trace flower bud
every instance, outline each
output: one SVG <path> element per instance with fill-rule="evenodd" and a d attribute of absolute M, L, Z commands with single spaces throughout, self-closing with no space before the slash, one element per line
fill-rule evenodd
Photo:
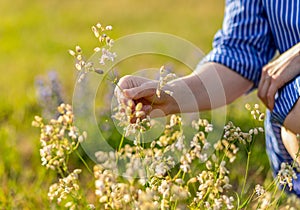
<path fill-rule="evenodd" d="M 142 103 L 138 103 L 135 108 L 136 111 L 140 111 L 142 109 L 143 105 Z"/>

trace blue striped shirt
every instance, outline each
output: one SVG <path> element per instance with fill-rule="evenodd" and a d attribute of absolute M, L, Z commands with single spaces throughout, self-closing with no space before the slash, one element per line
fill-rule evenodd
<path fill-rule="evenodd" d="M 227 0 L 224 20 L 222 29 L 217 32 L 214 39 L 213 46 L 213 50 L 206 56 L 205 61 L 210 61 L 220 63 L 237 72 L 254 83 L 254 87 L 257 87 L 260 79 L 262 67 L 268 63 L 273 57 L 277 49 L 281 54 L 300 41 L 300 0 Z M 271 117 L 273 121 L 282 124 L 287 115 L 290 111 L 300 95 L 300 76 L 295 78 L 278 91 L 278 97 L 276 98 L 274 110 Z"/>
<path fill-rule="evenodd" d="M 254 88 L 257 88 L 261 75 L 262 67 L 268 63 L 273 58 L 276 51 L 282 53 L 289 49 L 300 41 L 300 0 L 226 0 L 226 6 L 224 19 L 222 29 L 217 32 L 214 38 L 213 49 L 205 58 L 203 62 L 216 62 L 224 65 L 233 70 L 254 83 Z M 266 128 L 269 129 L 266 133 L 267 147 L 269 157 L 272 165 L 275 172 L 278 172 L 281 162 L 292 162 L 291 158 L 283 146 L 280 133 L 280 127 L 298 99 L 300 95 L 300 74 L 288 83 L 277 92 L 275 100 L 274 110 L 266 120 Z M 300 196 L 300 178 L 298 182 L 298 196 Z"/>

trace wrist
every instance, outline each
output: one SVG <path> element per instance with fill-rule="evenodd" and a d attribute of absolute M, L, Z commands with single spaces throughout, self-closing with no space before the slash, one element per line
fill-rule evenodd
<path fill-rule="evenodd" d="M 199 110 L 198 108 L 198 104 L 195 94 L 194 96 L 195 91 L 195 87 L 191 87 L 195 84 L 190 80 L 193 78 L 189 78 L 192 76 L 185 76 L 187 77 L 182 77 L 172 81 L 167 84 L 166 89 L 172 92 L 172 96 L 167 98 L 169 99 L 168 106 L 169 113 L 167 114 L 173 114 L 181 112 L 195 112 Z"/>

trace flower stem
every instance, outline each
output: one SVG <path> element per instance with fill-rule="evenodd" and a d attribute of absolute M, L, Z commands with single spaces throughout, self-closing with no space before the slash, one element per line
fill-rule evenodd
<path fill-rule="evenodd" d="M 122 135 L 122 136 L 118 149 L 118 151 L 120 151 L 122 147 L 124 141 L 125 135 L 125 130 Z"/>
<path fill-rule="evenodd" d="M 83 163 L 89 172 L 89 173 L 93 174 L 92 170 L 90 168 L 86 162 L 82 157 L 78 151 L 76 149 L 75 153 L 76 151 L 76 154 Z"/>
<path fill-rule="evenodd" d="M 279 196 L 277 200 L 276 198 L 273 202 L 276 202 L 276 205 L 275 207 L 277 210 L 280 204 L 280 202 L 279 202 L 282 197 L 284 194 L 286 186 L 286 183 L 283 187 Z M 272 206 L 272 203 L 271 204 Z"/>
<path fill-rule="evenodd" d="M 178 176 L 179 176 L 182 171 L 180 168 L 179 170 L 175 176 L 174 175 L 173 180 L 176 180 Z"/>
<path fill-rule="evenodd" d="M 248 151 L 247 158 L 246 169 L 244 177 L 244 180 L 241 193 L 241 196 L 242 198 L 245 190 L 246 182 L 248 175 L 249 167 L 250 159 L 251 151 Z"/>

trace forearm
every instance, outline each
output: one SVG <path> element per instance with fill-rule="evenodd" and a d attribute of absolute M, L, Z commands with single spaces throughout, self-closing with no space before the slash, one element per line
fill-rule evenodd
<path fill-rule="evenodd" d="M 191 112 L 208 110 L 220 107 L 230 103 L 243 94 L 251 88 L 253 84 L 251 82 L 235 72 L 224 66 L 216 63 L 205 63 L 201 68 L 190 75 L 176 80 L 170 83 L 170 87 L 173 93 L 173 96 L 178 105 L 174 107 L 172 113 L 183 112 Z"/>

